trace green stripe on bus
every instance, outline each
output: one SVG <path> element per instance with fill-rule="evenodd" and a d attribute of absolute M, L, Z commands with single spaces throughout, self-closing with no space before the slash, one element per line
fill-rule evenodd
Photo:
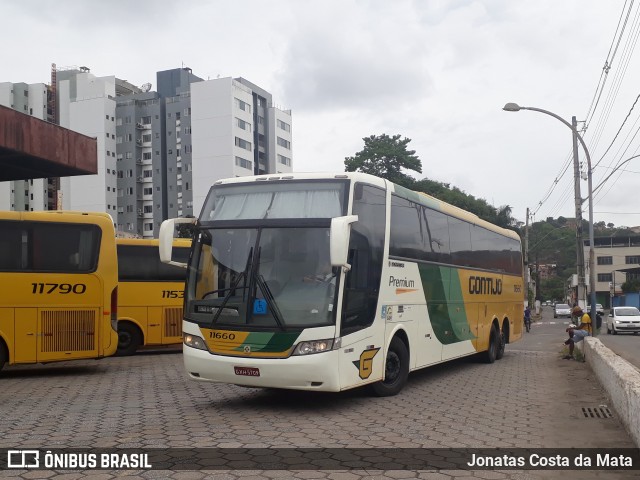
<path fill-rule="evenodd" d="M 432 327 L 437 339 L 443 344 L 447 345 L 475 338 L 470 332 L 459 279 L 456 270 L 449 267 L 419 264 L 419 270 Z"/>
<path fill-rule="evenodd" d="M 242 344 L 235 348 L 236 351 L 243 351 L 245 346 L 250 346 L 252 351 L 257 352 L 275 352 L 273 353 L 288 351 L 298 337 L 300 333 L 289 333 L 251 332 Z"/>

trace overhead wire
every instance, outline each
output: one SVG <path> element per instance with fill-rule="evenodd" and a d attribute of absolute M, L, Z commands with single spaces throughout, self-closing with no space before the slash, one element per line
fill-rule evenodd
<path fill-rule="evenodd" d="M 582 131 L 585 132 L 596 111 L 606 84 L 609 72 L 617 53 L 633 7 L 634 0 L 631 1 L 627 10 L 628 0 L 625 0 L 607 55 L 591 104 L 587 113 L 585 122 Z M 570 153 L 568 159 L 563 165 L 559 173 L 554 179 L 551 185 L 536 207 L 534 213 L 539 211 L 542 206 L 547 202 L 570 166 L 573 154 Z M 565 187 L 555 203 L 549 210 L 554 213 L 560 209 L 570 195 L 570 189 Z M 625 17 L 625 9 L 627 13 Z"/>

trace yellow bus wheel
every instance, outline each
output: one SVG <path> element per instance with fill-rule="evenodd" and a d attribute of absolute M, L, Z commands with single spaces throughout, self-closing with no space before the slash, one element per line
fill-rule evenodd
<path fill-rule="evenodd" d="M 137 326 L 129 322 L 122 322 L 118 321 L 118 345 L 116 355 L 119 356 L 128 356 L 134 354 L 141 344 L 142 342 L 142 335 Z"/>

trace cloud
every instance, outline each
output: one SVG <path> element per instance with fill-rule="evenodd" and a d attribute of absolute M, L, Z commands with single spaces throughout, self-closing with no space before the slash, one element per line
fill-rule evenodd
<path fill-rule="evenodd" d="M 370 111 L 401 107 L 429 94 L 432 83 L 425 60 L 428 56 L 429 46 L 420 41 L 421 33 L 412 20 L 413 11 L 408 2 L 390 3 L 399 8 L 391 9 L 378 2 L 373 2 L 376 8 L 369 8 L 371 4 L 351 1 L 340 4 L 340 10 L 318 10 L 298 18 L 298 24 L 288 40 L 282 63 L 282 68 L 276 76 L 287 96 L 287 102 L 298 111 L 311 110 L 321 111 L 336 108 L 363 108 Z"/>

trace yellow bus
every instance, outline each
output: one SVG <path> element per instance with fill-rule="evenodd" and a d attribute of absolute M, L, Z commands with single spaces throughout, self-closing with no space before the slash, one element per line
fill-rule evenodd
<path fill-rule="evenodd" d="M 80 359 L 99 358 L 115 354 L 117 346 L 117 300 L 118 290 L 115 233 L 112 217 L 105 213 L 58 212 L 14 212 L 2 211 L 0 215 L 0 290 L 2 294 L 0 301 L 0 369 L 6 362 L 10 365 L 40 363 Z"/>
<path fill-rule="evenodd" d="M 117 249 L 119 285 L 118 326 L 118 343 L 117 356 L 133 355 L 142 346 L 164 346 L 182 343 L 182 310 L 186 273 L 185 269 L 160 262 L 158 250 L 158 240 L 134 239 L 117 238 Z M 176 239 L 173 245 L 173 253 L 176 261 L 188 262 L 191 241 Z"/>
<path fill-rule="evenodd" d="M 491 224 L 470 213 L 429 196 L 414 192 L 381 178 L 354 172 L 330 174 L 304 173 L 235 178 L 217 181 L 211 188 L 198 219 L 173 219 L 164 221 L 160 230 L 160 258 L 170 262 L 172 236 L 177 223 L 195 223 L 195 233 L 186 284 L 183 330 L 183 360 L 191 379 L 249 386 L 324 391 L 337 391 L 368 385 L 380 396 L 396 395 L 406 383 L 410 371 L 477 353 L 490 363 L 503 357 L 506 344 L 521 339 L 524 290 L 521 242 L 517 233 Z"/>

